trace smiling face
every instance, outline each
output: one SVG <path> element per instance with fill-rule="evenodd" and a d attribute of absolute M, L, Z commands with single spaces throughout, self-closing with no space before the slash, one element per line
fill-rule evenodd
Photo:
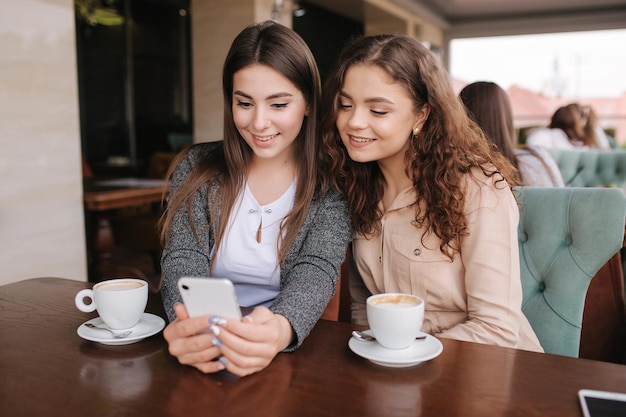
<path fill-rule="evenodd" d="M 396 82 L 383 70 L 377 66 L 358 64 L 347 70 L 339 96 L 339 107 L 336 119 L 336 126 L 343 142 L 351 158 L 358 162 L 378 161 L 381 165 L 389 163 L 404 165 L 404 156 L 413 128 L 422 126 L 428 113 L 426 109 L 416 113 L 413 100 L 403 86 Z"/>
<path fill-rule="evenodd" d="M 234 123 L 238 131 L 254 153 L 254 158 L 269 159 L 281 158 L 291 160 L 293 156 L 294 142 L 300 131 L 307 111 L 307 104 L 302 93 L 292 82 L 279 72 L 272 68 L 264 65 L 257 64 L 243 68 L 233 75 L 233 99 L 232 110 Z"/>

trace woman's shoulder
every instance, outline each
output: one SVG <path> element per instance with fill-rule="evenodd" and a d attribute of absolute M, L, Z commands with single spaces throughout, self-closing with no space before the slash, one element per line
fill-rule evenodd
<path fill-rule="evenodd" d="M 221 142 L 209 142 L 205 143 L 200 143 L 193 145 L 180 153 L 174 161 L 175 167 L 171 175 L 172 187 L 174 189 L 189 177 L 204 172 L 212 167 L 223 163 L 223 148 Z"/>
<path fill-rule="evenodd" d="M 344 195 L 341 194 L 331 187 L 324 190 L 318 189 L 315 194 L 314 200 L 320 205 L 334 205 L 339 204 L 343 205 L 347 207 L 347 201 Z"/>
<path fill-rule="evenodd" d="M 192 160 L 196 160 L 203 159 L 218 152 L 223 153 L 223 144 L 222 140 L 217 142 L 208 142 L 198 143 L 193 145 L 188 149 L 186 157 Z"/>
<path fill-rule="evenodd" d="M 525 157 L 530 156 L 535 157 L 538 155 L 541 157 L 549 159 L 553 157 L 546 147 L 538 146 L 526 146 L 522 147 L 514 148 L 514 152 L 517 157 Z"/>
<path fill-rule="evenodd" d="M 464 175 L 464 186 L 466 211 L 470 212 L 479 207 L 494 207 L 498 205 L 502 199 L 510 199 L 513 195 L 510 187 L 507 181 L 497 172 L 490 173 L 490 175 L 486 174 L 480 167 L 473 167 L 468 174 Z"/>
<path fill-rule="evenodd" d="M 326 190 L 319 190 L 316 192 L 308 211 L 307 217 L 312 220 L 313 219 L 321 217 L 328 219 L 333 219 L 330 221 L 336 225 L 344 224 L 349 225 L 348 203 L 344 196 L 332 189 L 328 189 Z"/>
<path fill-rule="evenodd" d="M 523 181 L 525 186 L 558 187 L 565 186 L 560 170 L 551 153 L 546 149 L 542 147 L 533 147 L 529 146 L 528 148 L 516 150 L 516 155 L 518 158 L 519 168 L 521 172 Z"/>
<path fill-rule="evenodd" d="M 570 142 L 566 133 L 562 129 L 556 128 L 536 128 L 530 132 L 526 140 L 526 144 L 529 146 L 550 148 L 567 149 L 575 148 Z"/>
<path fill-rule="evenodd" d="M 190 171 L 200 163 L 201 161 L 212 165 L 212 161 L 223 161 L 223 150 L 222 141 L 217 142 L 207 142 L 195 144 L 184 151 L 179 160 L 178 169 L 186 172 Z"/>

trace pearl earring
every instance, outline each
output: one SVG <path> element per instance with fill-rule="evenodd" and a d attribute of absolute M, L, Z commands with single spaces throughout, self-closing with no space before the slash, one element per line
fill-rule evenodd
<path fill-rule="evenodd" d="M 417 136 L 419 134 L 420 130 L 420 128 L 416 126 L 413 130 L 413 132 L 412 130 L 413 136 Z"/>

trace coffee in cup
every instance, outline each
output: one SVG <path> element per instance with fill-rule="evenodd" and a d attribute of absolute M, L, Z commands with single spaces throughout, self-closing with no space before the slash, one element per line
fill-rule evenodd
<path fill-rule="evenodd" d="M 386 348 L 393 349 L 401 349 L 409 347 L 418 335 L 423 322 L 425 306 L 424 300 L 415 295 L 399 293 L 384 293 L 367 297 L 366 306 L 367 318 L 372 332 L 380 345 Z"/>
<path fill-rule="evenodd" d="M 110 329 L 117 330 L 122 330 L 134 327 L 139 321 L 146 308 L 148 297 L 148 287 L 147 282 L 139 279 L 112 279 L 95 284 L 92 289 L 86 289 L 79 291 L 75 297 L 75 303 L 78 309 L 84 312 L 92 312 L 96 309 L 103 321 Z M 85 299 L 90 299 L 91 303 L 85 305 Z"/>

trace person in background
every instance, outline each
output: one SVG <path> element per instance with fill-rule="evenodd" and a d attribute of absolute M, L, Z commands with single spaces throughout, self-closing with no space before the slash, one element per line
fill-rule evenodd
<path fill-rule="evenodd" d="M 530 131 L 526 140 L 526 145 L 532 147 L 539 147 L 559 149 L 581 149 L 584 145 L 584 133 L 583 128 L 580 122 L 580 118 L 576 111 L 563 105 L 555 111 L 547 128 L 537 128 Z"/>
<path fill-rule="evenodd" d="M 350 283 L 353 322 L 367 325 L 365 301 L 370 294 L 396 292 L 416 294 L 425 300 L 425 316 L 421 330 L 435 336 L 537 351 L 544 351 L 521 308 L 522 298 L 517 231 L 519 212 L 516 199 L 510 187 L 519 183 L 519 173 L 506 158 L 495 149 L 478 126 L 470 120 L 451 87 L 447 74 L 435 56 L 415 39 L 400 34 L 359 37 L 345 47 L 326 83 L 322 132 L 325 146 L 332 149 L 331 158 L 336 188 L 346 193 L 353 225 L 352 268 Z"/>
<path fill-rule="evenodd" d="M 596 148 L 604 150 L 610 150 L 611 148 L 609 139 L 603 129 L 598 125 L 596 113 L 591 106 L 583 106 L 580 104 L 575 102 L 567 105 L 566 107 L 571 109 L 578 115 L 583 131 L 583 144 L 589 148 Z"/>
<path fill-rule="evenodd" d="M 223 142 L 198 144 L 182 152 L 172 165 L 170 194 L 162 222 L 161 236 L 164 242 L 162 258 L 163 302 L 170 321 L 163 333 L 171 353 L 180 363 L 193 366 L 206 374 L 226 370 L 241 376 L 263 370 L 279 352 L 296 350 L 317 322 L 334 293 L 351 234 L 346 200 L 329 187 L 327 171 L 320 165 L 326 154 L 320 147 L 318 125 L 321 82 L 314 58 L 305 42 L 292 30 L 271 21 L 245 28 L 233 41 L 223 66 L 224 122 Z M 190 318 L 177 290 L 177 280 L 184 276 L 229 278 L 235 285 L 238 302 L 254 309 L 240 321 L 213 316 Z"/>
<path fill-rule="evenodd" d="M 496 83 L 484 81 L 478 81 L 464 87 L 459 95 L 469 115 L 483 130 L 488 139 L 492 141 L 510 162 L 520 171 L 522 184 L 526 186 L 551 187 L 564 187 L 565 185 L 562 175 L 554 159 L 546 149 L 539 147 L 516 147 L 516 139 L 511 106 L 508 94 Z"/>
<path fill-rule="evenodd" d="M 585 139 L 584 124 L 577 109 L 567 106 L 562 106 L 556 110 L 551 119 L 551 121 L 548 127 L 551 129 L 560 129 L 566 134 L 570 144 L 574 147 L 588 147 L 589 145 Z"/>

